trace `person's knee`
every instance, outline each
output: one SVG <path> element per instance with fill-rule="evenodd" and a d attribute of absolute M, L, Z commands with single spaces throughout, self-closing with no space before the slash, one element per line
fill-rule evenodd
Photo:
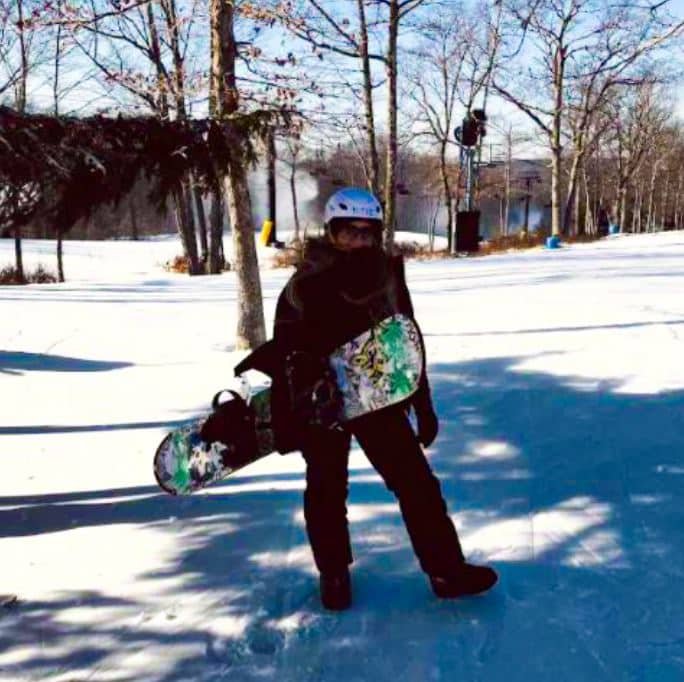
<path fill-rule="evenodd" d="M 335 499 L 342 498 L 346 500 L 348 488 L 346 481 L 323 476 L 324 477 L 307 477 L 306 492 L 310 495 L 315 495 L 319 497 L 330 497 Z"/>
<path fill-rule="evenodd" d="M 398 475 L 388 477 L 385 482 L 388 489 L 396 495 L 400 500 L 415 500 L 419 503 L 429 503 L 430 500 L 437 498 L 441 500 L 441 488 L 438 480 L 428 467 L 419 466 L 399 472 Z"/>
<path fill-rule="evenodd" d="M 310 502 L 324 506 L 334 506 L 346 501 L 348 490 L 347 472 L 321 467 L 314 467 L 310 466 L 307 468 L 305 498 Z"/>

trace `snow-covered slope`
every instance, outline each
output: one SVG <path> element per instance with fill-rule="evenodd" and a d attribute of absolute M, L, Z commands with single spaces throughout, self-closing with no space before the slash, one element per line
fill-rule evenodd
<path fill-rule="evenodd" d="M 163 272 L 157 265 L 180 251 L 175 241 L 66 243 L 66 284 L 0 288 L 0 593 L 18 593 L 19 607 L 0 610 L 0 680 L 242 680 L 408 681 L 651 680 L 670 682 L 684 680 L 684 606 L 679 587 L 684 576 L 684 362 L 684 233 L 616 237 L 596 244 L 475 259 L 408 263 L 408 279 L 426 339 L 431 380 L 443 428 L 429 455 L 470 558 L 493 563 L 503 576 L 500 585 L 486 597 L 450 603 L 435 600 L 414 559 L 395 502 L 358 450 L 352 456 L 349 509 L 355 553 L 353 610 L 339 615 L 324 613 L 318 605 L 316 579 L 301 516 L 303 469 L 299 456 L 270 457 L 200 495 L 178 500 L 159 494 L 149 466 L 156 445 L 167 427 L 203 412 L 213 392 L 227 383 L 239 354 L 234 352 L 235 276 L 192 278 Z M 262 271 L 268 325 L 287 270 Z M 26 261 L 51 264 L 52 243 L 25 242 Z M 11 262 L 13 242 L 0 239 L 0 262 Z"/>

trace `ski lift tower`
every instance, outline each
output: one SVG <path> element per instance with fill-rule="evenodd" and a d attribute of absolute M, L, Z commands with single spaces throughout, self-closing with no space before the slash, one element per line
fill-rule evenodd
<path fill-rule="evenodd" d="M 460 148 L 460 165 L 466 172 L 466 186 L 462 209 L 457 210 L 455 225 L 455 235 L 451 242 L 453 255 L 460 251 L 471 252 L 477 251 L 479 247 L 479 222 L 480 212 L 474 209 L 474 189 L 477 171 L 475 158 L 480 140 L 487 134 L 485 126 L 487 118 L 484 109 L 475 109 L 466 113 L 461 126 L 454 129 L 454 136 Z"/>

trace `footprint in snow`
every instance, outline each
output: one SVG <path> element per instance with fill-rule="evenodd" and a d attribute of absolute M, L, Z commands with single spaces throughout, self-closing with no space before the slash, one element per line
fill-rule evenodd
<path fill-rule="evenodd" d="M 263 624 L 256 624 L 249 627 L 242 638 L 224 640 L 213 637 L 208 637 L 206 645 L 206 654 L 208 659 L 214 662 L 231 665 L 244 661 L 247 657 L 255 655 L 264 656 L 273 656 L 284 647 L 284 635 L 280 632 Z"/>
<path fill-rule="evenodd" d="M 249 627 L 246 633 L 246 641 L 249 649 L 253 654 L 269 655 L 273 655 L 283 648 L 284 640 L 284 634 L 264 624 L 256 624 Z"/>

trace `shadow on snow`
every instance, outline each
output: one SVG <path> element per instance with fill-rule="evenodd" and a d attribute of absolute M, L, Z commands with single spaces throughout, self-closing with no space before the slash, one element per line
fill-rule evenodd
<path fill-rule="evenodd" d="M 102 361 L 91 360 L 39 353 L 12 351 L 0 351 L 0 373 L 21 374 L 27 371 L 56 372 L 98 372 L 115 370 L 133 366 L 130 362 Z"/>
<path fill-rule="evenodd" d="M 441 435 L 430 455 L 470 557 L 494 562 L 502 574 L 501 585 L 484 598 L 445 603 L 433 599 L 419 571 L 392 497 L 371 471 L 352 471 L 350 492 L 351 532 L 357 560 L 354 569 L 355 608 L 340 615 L 322 613 L 300 513 L 301 489 L 300 475 L 246 476 L 215 487 L 212 494 L 178 499 L 154 494 L 154 486 L 1 499 L 3 536 L 34 535 L 77 527 L 125 523 L 157 528 L 174 535 L 175 559 L 137 578 L 158 583 L 166 605 L 151 609 L 133 596 L 71 593 L 45 603 L 26 603 L 0 617 L 0 651 L 33 646 L 35 656 L 0 669 L 0 673 L 34 677 L 80 668 L 117 670 L 108 657 L 112 652 L 156 654 L 171 667 L 145 679 L 228 679 L 391 680 L 680 680 L 684 674 L 684 606 L 675 588 L 682 580 L 684 501 L 684 391 L 639 396 L 617 392 L 619 386 L 604 381 L 598 390 L 583 390 L 570 378 L 513 370 L 520 358 L 500 358 L 430 367 L 442 424 Z M 116 608 L 129 617 L 109 625 L 105 616 L 82 625 L 64 615 L 83 602 L 91 614 Z M 238 618 L 244 629 L 234 635 L 220 630 L 221 619 Z M 173 628 L 173 608 L 192 612 Z M 183 582 L 175 591 L 164 586 L 167 579 Z"/>

